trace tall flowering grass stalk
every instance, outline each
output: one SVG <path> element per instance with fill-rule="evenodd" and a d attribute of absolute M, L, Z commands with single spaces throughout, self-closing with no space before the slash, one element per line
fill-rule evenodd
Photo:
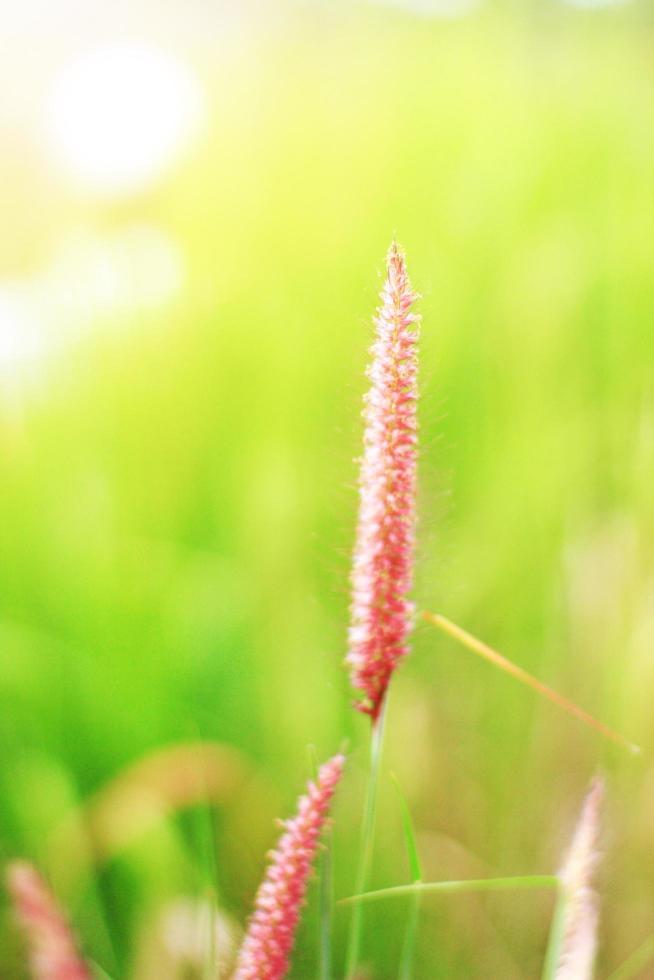
<path fill-rule="evenodd" d="M 8 888 L 17 917 L 24 931 L 28 943 L 31 973 L 35 980 L 91 980 L 91 973 L 79 954 L 71 929 L 56 901 L 38 872 L 30 863 L 21 861 L 10 864 L 7 871 Z"/>
<path fill-rule="evenodd" d="M 417 424 L 418 316 L 410 309 L 418 297 L 409 283 L 404 253 L 394 241 L 387 254 L 386 275 L 375 320 L 376 336 L 371 350 L 372 360 L 367 372 L 371 385 L 364 399 L 364 448 L 359 477 L 360 503 L 351 577 L 352 593 L 348 661 L 353 687 L 361 693 L 357 708 L 372 718 L 371 765 L 361 836 L 361 844 L 356 889 L 360 894 L 366 890 L 372 859 L 379 771 L 383 744 L 383 725 L 388 687 L 395 668 L 406 655 L 415 606 L 408 598 L 413 578 L 417 452 Z M 347 977 L 356 975 L 362 931 L 362 907 L 355 906 L 352 916 L 346 966 Z"/>
<path fill-rule="evenodd" d="M 335 789 L 341 776 L 345 760 L 339 753 L 321 767 L 315 782 L 309 782 L 307 794 L 300 798 L 297 815 L 285 823 L 285 831 L 276 848 L 270 855 L 270 863 L 255 900 L 255 909 L 239 953 L 233 980 L 281 980 L 288 972 L 300 911 L 304 902 L 308 880 Z"/>
<path fill-rule="evenodd" d="M 378 720 L 391 676 L 407 650 L 414 609 L 407 597 L 412 585 L 417 451 L 417 324 L 420 318 L 410 310 L 417 297 L 408 279 L 404 254 L 394 242 L 387 255 L 387 272 L 375 321 L 376 337 L 371 349 L 372 361 L 367 373 L 371 383 L 364 405 L 364 448 L 359 477 L 360 505 L 351 581 L 352 593 L 348 662 L 353 686 L 362 693 L 358 708 L 369 714 L 374 722 Z"/>
<path fill-rule="evenodd" d="M 598 899 L 593 887 L 593 878 L 599 858 L 599 842 L 601 814 L 604 795 L 604 781 L 598 777 L 593 781 L 585 799 L 582 810 L 564 866 L 559 874 L 559 898 L 555 912 L 543 976 L 543 980 L 592 980 L 597 941 L 598 919 Z"/>

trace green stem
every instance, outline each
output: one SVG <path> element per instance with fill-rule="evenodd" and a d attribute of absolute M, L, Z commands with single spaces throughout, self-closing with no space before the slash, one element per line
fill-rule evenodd
<path fill-rule="evenodd" d="M 379 779 L 386 709 L 386 703 L 384 703 L 372 728 L 370 771 L 361 833 L 360 856 L 356 881 L 356 892 L 365 891 L 371 870 Z M 363 918 L 362 908 L 358 903 L 353 910 L 350 926 L 345 975 L 346 980 L 352 980 L 356 972 L 360 953 Z"/>
<path fill-rule="evenodd" d="M 331 841 L 327 838 L 320 862 L 320 980 L 331 980 L 332 972 L 331 954 L 332 932 L 332 917 L 333 895 L 331 855 L 330 846 Z"/>
<path fill-rule="evenodd" d="M 559 964 L 562 956 L 565 937 L 565 929 L 569 902 L 568 893 L 557 878 L 558 894 L 551 925 L 541 980 L 555 980 Z"/>
<path fill-rule="evenodd" d="M 420 891 L 416 891 L 411 900 L 407 922 L 405 938 L 401 958 L 399 974 L 399 980 L 412 980 L 419 918 L 421 896 Z M 414 884 L 421 884 L 419 881 Z"/>
<path fill-rule="evenodd" d="M 607 980 L 633 980 L 654 956 L 654 935 L 651 935 L 633 952 L 623 964 L 610 974 Z"/>
<path fill-rule="evenodd" d="M 365 902 L 416 894 L 422 894 L 442 892 L 447 893 L 459 893 L 524 889 L 556 888 L 560 882 L 556 875 L 532 875 L 526 876 L 430 882 L 417 882 L 410 884 L 391 887 L 370 892 L 361 893 L 340 900 L 339 904 L 354 904 L 359 905 Z"/>

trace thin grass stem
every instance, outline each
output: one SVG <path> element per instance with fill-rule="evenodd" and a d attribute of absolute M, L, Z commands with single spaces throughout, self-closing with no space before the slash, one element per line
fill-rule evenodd
<path fill-rule="evenodd" d="M 499 878 L 475 879 L 432 882 L 418 882 L 361 893 L 339 900 L 338 904 L 354 904 L 359 905 L 366 902 L 402 897 L 415 894 L 446 893 L 452 894 L 474 892 L 518 890 L 527 889 L 532 890 L 558 887 L 559 881 L 557 875 L 530 875 Z"/>
<path fill-rule="evenodd" d="M 554 703 L 560 708 L 583 722 L 597 731 L 605 737 L 636 755 L 640 753 L 640 747 L 592 716 L 586 711 L 533 676 L 500 653 L 443 616 L 426 611 L 421 614 L 424 620 L 435 626 L 473 652 L 477 654 Z"/>
<path fill-rule="evenodd" d="M 320 958 L 320 980 L 331 980 L 332 974 L 332 927 L 333 885 L 331 850 L 331 834 L 327 834 L 320 862 Z"/>
<path fill-rule="evenodd" d="M 359 894 L 365 891 L 371 870 L 373 851 L 380 769 L 387 703 L 386 697 L 372 729 L 370 752 L 370 768 L 364 813 L 361 832 L 360 854 L 356 880 L 356 890 Z M 345 975 L 346 980 L 352 980 L 356 973 L 360 953 L 363 922 L 363 914 L 361 906 L 357 903 L 353 910 L 350 926 Z"/>
<path fill-rule="evenodd" d="M 332 974 L 332 928 L 333 886 L 331 853 L 330 849 L 331 841 L 331 833 L 328 828 L 324 834 L 324 840 L 318 864 L 319 922 L 319 974 L 320 980 L 331 980 Z M 317 781 L 319 769 L 315 745 L 308 745 L 308 751 L 311 774 L 311 779 Z"/>
<path fill-rule="evenodd" d="M 398 976 L 399 980 L 412 980 L 414 970 L 415 950 L 417 941 L 420 906 L 420 892 L 416 892 L 412 897 L 410 903 L 405 935 Z"/>
<path fill-rule="evenodd" d="M 567 889 L 559 882 L 558 895 L 553 914 L 545 957 L 541 980 L 555 980 L 558 968 L 562 955 L 566 931 L 566 923 L 568 911 L 569 897 Z"/>

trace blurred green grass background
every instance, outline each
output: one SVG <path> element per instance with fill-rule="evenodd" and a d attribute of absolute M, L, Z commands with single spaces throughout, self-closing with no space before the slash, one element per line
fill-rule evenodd
<path fill-rule="evenodd" d="M 649 934 L 654 912 L 652 718 L 654 435 L 652 249 L 654 161 L 652 27 L 645 4 L 582 12 L 551 3 L 489 8 L 448 21 L 380 5 L 273 6 L 243 25 L 177 43 L 207 88 L 207 131 L 172 172 L 146 189 L 118 200 L 98 200 L 59 179 L 21 136 L 20 154 L 0 162 L 0 275 L 30 276 L 71 228 L 110 237 L 135 224 L 162 228 L 185 256 L 185 286 L 165 305 L 89 316 L 84 330 L 28 378 L 4 372 L 0 408 L 0 838 L 4 857 L 31 856 L 58 882 L 89 953 L 115 977 L 129 976 L 149 921 L 168 900 L 216 888 L 221 909 L 243 922 L 275 832 L 272 818 L 289 813 L 310 769 L 309 744 L 322 759 L 350 738 L 350 764 L 334 814 L 337 894 L 351 892 L 365 770 L 367 722 L 352 711 L 344 658 L 363 375 L 385 251 L 394 233 L 406 248 L 413 282 L 422 295 L 420 509 L 417 602 L 459 622 L 644 747 L 635 761 L 428 628 L 418 627 L 412 654 L 393 683 L 385 769 L 395 771 L 414 813 L 425 868 L 431 879 L 550 871 L 557 867 L 587 782 L 599 765 L 610 773 L 608 829 L 602 878 L 601 976 Z M 202 804 L 152 826 L 87 874 L 82 856 L 52 843 L 69 813 L 148 751 L 201 738 L 237 748 L 254 777 L 214 809 Z M 417 977 L 531 978 L 539 974 L 552 897 L 431 898 L 423 903 Z M 376 980 L 395 977 L 407 909 L 398 900 L 367 913 L 366 950 Z M 398 806 L 384 776 L 373 885 L 407 881 Z M 315 900 L 303 923 L 293 977 L 316 977 Z M 0 937 L 0 969 L 21 977 L 19 941 L 8 913 Z M 337 955 L 342 951 L 346 915 L 336 912 Z"/>

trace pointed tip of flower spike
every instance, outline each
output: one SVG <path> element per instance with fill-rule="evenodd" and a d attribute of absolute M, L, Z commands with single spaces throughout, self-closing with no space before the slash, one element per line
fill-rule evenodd
<path fill-rule="evenodd" d="M 561 953 L 555 974 L 556 980 L 591 980 L 596 950 L 599 912 L 597 896 L 593 886 L 595 871 L 600 858 L 599 845 L 602 811 L 605 792 L 604 780 L 598 775 L 592 782 L 585 798 L 570 848 L 559 876 L 564 895 L 565 905 Z"/>
<path fill-rule="evenodd" d="M 394 236 L 386 254 L 386 265 L 387 273 L 392 275 L 397 274 L 406 275 L 406 253 L 404 249 Z"/>
<path fill-rule="evenodd" d="M 399 261 L 400 263 L 405 264 L 406 258 L 405 251 L 394 236 L 388 249 L 386 258 L 387 266 L 388 267 L 395 261 Z"/>
<path fill-rule="evenodd" d="M 590 884 L 595 867 L 599 859 L 599 842 L 601 817 L 605 793 L 605 784 L 602 776 L 596 775 L 591 782 L 583 802 L 581 813 L 576 826 L 572 842 L 559 876 L 565 887 L 573 892 Z"/>
<path fill-rule="evenodd" d="M 9 865 L 6 874 L 7 885 L 14 909 L 28 942 L 31 970 L 35 980 L 90 980 L 91 973 L 78 953 L 72 931 L 56 901 L 35 867 L 27 861 L 15 861 Z"/>
<path fill-rule="evenodd" d="M 370 716 L 374 724 L 379 716 L 390 679 L 399 662 L 408 652 L 408 640 L 413 618 L 413 605 L 407 597 L 412 586 L 417 452 L 417 346 L 419 317 L 410 310 L 417 297 L 408 279 L 404 252 L 394 239 L 387 254 L 386 275 L 375 320 L 376 333 L 368 375 L 371 385 L 364 402 L 364 449 L 359 478 L 360 505 L 351 581 L 352 593 L 348 662 L 353 686 L 362 693 L 356 708 Z"/>
<path fill-rule="evenodd" d="M 306 795 L 299 798 L 296 817 L 284 822 L 285 831 L 274 850 L 270 854 L 270 864 L 255 899 L 255 909 L 238 956 L 237 964 L 232 980 L 282 980 L 288 970 L 301 908 L 303 904 L 313 860 L 318 849 L 320 834 L 327 820 L 330 804 L 345 763 L 345 756 L 339 752 L 320 768 L 316 780 L 309 783 Z"/>

